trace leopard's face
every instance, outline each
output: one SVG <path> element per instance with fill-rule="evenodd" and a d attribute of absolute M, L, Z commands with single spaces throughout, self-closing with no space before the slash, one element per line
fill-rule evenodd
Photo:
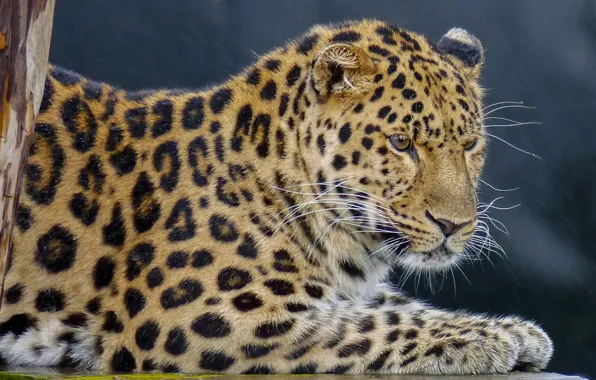
<path fill-rule="evenodd" d="M 422 50 L 407 53 L 387 50 L 375 55 L 379 50 L 366 45 L 359 48 L 339 45 L 328 60 L 356 60 L 362 69 L 358 71 L 338 65 L 325 64 L 323 74 L 336 80 L 329 88 L 328 96 L 317 108 L 317 127 L 313 135 L 321 152 L 324 177 L 330 187 L 343 192 L 352 214 L 339 218 L 357 233 L 365 232 L 381 244 L 383 255 L 406 267 L 417 269 L 445 269 L 463 257 L 466 246 L 477 226 L 477 205 L 476 190 L 484 163 L 486 142 L 481 115 L 481 90 L 477 82 L 479 60 L 471 66 L 440 51 L 441 42 L 438 49 L 431 48 L 425 39 L 415 41 Z M 314 88 L 316 92 L 318 62 L 314 69 Z M 478 41 L 466 35 L 471 44 Z"/>

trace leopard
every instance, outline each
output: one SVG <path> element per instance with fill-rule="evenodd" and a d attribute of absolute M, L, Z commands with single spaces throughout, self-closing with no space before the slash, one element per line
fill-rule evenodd
<path fill-rule="evenodd" d="M 537 322 L 514 315 L 498 316 L 434 307 L 388 281 L 394 269 L 438 273 L 460 263 L 479 225 L 478 189 L 487 151 L 480 73 L 486 57 L 480 40 L 463 28 L 452 27 L 437 42 L 386 21 L 363 19 L 313 26 L 297 38 L 257 58 L 255 62 L 227 80 L 203 90 L 158 88 L 131 92 L 50 64 L 25 163 L 0 311 L 0 359 L 7 368 L 52 367 L 115 373 L 158 372 L 253 374 L 416 374 L 439 375 L 489 374 L 544 370 L 553 355 L 553 342 Z"/>

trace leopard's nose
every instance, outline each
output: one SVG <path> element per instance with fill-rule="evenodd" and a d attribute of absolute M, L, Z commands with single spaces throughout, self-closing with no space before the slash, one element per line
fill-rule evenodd
<path fill-rule="evenodd" d="M 438 226 L 445 237 L 446 238 L 454 234 L 461 229 L 473 221 L 469 221 L 462 223 L 456 224 L 446 219 L 440 218 L 436 218 L 428 211 L 426 211 L 426 217 Z"/>

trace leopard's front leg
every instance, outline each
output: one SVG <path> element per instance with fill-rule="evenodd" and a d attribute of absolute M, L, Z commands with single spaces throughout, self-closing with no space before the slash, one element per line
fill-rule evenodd
<path fill-rule="evenodd" d="M 101 369 L 120 372 L 157 370 L 196 373 L 215 372 L 240 373 L 320 373 L 483 374 L 508 372 L 518 366 L 528 369 L 543 369 L 552 355 L 552 344 L 544 332 L 533 324 L 513 318 L 499 319 L 438 310 L 396 294 L 381 293 L 370 299 L 339 300 L 330 284 L 311 275 L 298 278 L 294 272 L 290 273 L 296 281 L 292 282 L 284 277 L 293 264 L 282 254 L 274 267 L 279 271 L 249 272 L 236 267 L 233 263 L 222 261 L 216 276 L 196 277 L 209 258 L 206 251 L 196 251 L 187 267 L 165 278 L 156 276 L 153 269 L 134 279 L 121 297 L 115 296 L 103 303 L 103 315 L 96 326 L 101 350 Z M 146 297 L 137 291 L 141 281 L 160 284 Z M 155 308 L 144 307 L 151 304 L 160 306 Z"/>
<path fill-rule="evenodd" d="M 458 312 L 449 312 L 430 308 L 416 301 L 396 295 L 381 294 L 368 302 L 341 301 L 334 304 L 321 304 L 296 316 L 294 330 L 301 333 L 294 336 L 293 342 L 280 347 L 284 355 L 266 365 L 283 372 L 372 373 L 428 374 L 485 374 L 504 373 L 516 369 L 539 370 L 544 368 L 552 355 L 553 350 L 551 341 L 543 331 L 533 323 L 512 317 L 498 319 Z"/>

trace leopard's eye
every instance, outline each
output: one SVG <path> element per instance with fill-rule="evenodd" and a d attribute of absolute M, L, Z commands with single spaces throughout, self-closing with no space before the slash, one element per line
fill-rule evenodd
<path fill-rule="evenodd" d="M 389 139 L 390 143 L 394 149 L 400 152 L 402 152 L 409 151 L 411 147 L 412 143 L 411 139 L 407 136 L 402 134 L 395 134 L 390 136 L 389 135 Z"/>
<path fill-rule="evenodd" d="M 464 146 L 463 146 L 466 151 L 470 151 L 475 147 L 477 143 L 477 139 L 473 139 L 475 140 L 471 140 L 465 143 Z"/>

